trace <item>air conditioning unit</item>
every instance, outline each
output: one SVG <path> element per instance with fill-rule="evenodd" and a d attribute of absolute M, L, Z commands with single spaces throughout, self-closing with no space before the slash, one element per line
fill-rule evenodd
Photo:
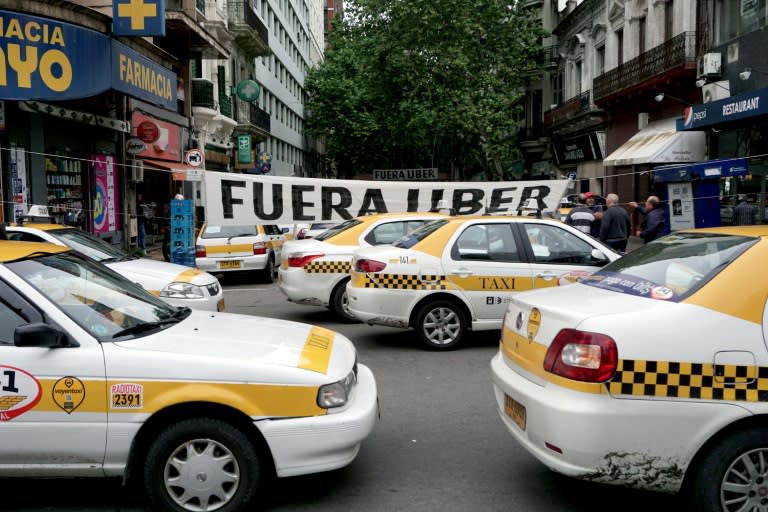
<path fill-rule="evenodd" d="M 730 96 L 729 82 L 726 80 L 722 81 L 716 82 L 702 86 L 702 99 L 703 103 L 707 103 L 723 99 L 729 98 Z"/>
<path fill-rule="evenodd" d="M 129 182 L 138 183 L 143 182 L 144 166 L 144 161 L 134 159 L 130 161 L 128 179 Z"/>
<path fill-rule="evenodd" d="M 722 60 L 720 53 L 707 53 L 698 59 L 697 66 L 697 78 L 705 78 L 720 77 L 721 73 Z"/>

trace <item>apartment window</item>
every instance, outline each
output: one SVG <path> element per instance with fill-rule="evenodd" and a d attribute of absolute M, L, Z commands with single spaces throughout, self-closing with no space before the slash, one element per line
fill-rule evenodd
<path fill-rule="evenodd" d="M 738 3 L 731 0 L 718 0 L 716 5 L 717 13 L 715 18 L 718 25 L 717 30 L 720 43 L 726 42 L 733 39 L 766 26 L 767 22 L 766 19 L 767 15 L 765 2 L 758 0 L 742 0 Z"/>
<path fill-rule="evenodd" d="M 617 65 L 623 65 L 624 46 L 623 48 L 624 43 L 623 36 L 624 36 L 623 32 L 623 28 L 615 31 L 616 37 L 617 59 Z"/>
<path fill-rule="evenodd" d="M 646 50 L 646 17 L 642 17 L 638 19 L 638 54 L 643 54 Z"/>
<path fill-rule="evenodd" d="M 605 69 L 605 47 L 606 46 L 602 45 L 595 48 L 595 76 L 598 76 L 604 73 Z"/>
<path fill-rule="evenodd" d="M 577 61 L 574 66 L 575 78 L 574 82 L 575 86 L 575 95 L 581 94 L 582 90 L 582 61 Z"/>
<path fill-rule="evenodd" d="M 670 0 L 665 4 L 664 9 L 664 40 L 670 40 L 673 36 L 673 20 L 674 4 L 672 0 Z"/>

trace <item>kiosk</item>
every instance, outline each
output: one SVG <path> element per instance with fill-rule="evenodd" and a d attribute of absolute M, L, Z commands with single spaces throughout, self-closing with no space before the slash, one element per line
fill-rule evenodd
<path fill-rule="evenodd" d="M 716 160 L 680 165 L 658 167 L 654 169 L 654 182 L 660 185 L 658 189 L 664 209 L 667 232 L 683 229 L 720 226 L 720 196 L 719 179 L 727 177 L 748 175 L 748 164 L 745 158 L 732 159 Z"/>

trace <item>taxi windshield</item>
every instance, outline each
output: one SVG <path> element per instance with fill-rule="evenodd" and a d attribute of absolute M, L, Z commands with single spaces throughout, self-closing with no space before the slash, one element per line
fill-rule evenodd
<path fill-rule="evenodd" d="M 7 263 L 7 268 L 36 288 L 74 321 L 101 341 L 119 340 L 127 336 L 147 334 L 179 321 L 189 313 L 187 308 L 178 309 L 173 307 L 106 267 L 72 252 L 66 252 L 25 259 Z"/>
<path fill-rule="evenodd" d="M 339 224 L 331 227 L 320 233 L 313 238 L 316 240 L 326 240 L 362 223 L 362 221 L 355 219 L 350 219 Z"/>
<path fill-rule="evenodd" d="M 408 233 L 392 244 L 395 247 L 407 249 L 412 247 L 419 242 L 446 224 L 447 224 L 447 220 L 435 220 L 426 223 L 420 227 Z"/>
<path fill-rule="evenodd" d="M 56 238 L 69 247 L 76 250 L 97 261 L 103 262 L 124 260 L 130 258 L 127 254 L 103 240 L 78 229 L 61 229 L 48 231 L 50 235 Z"/>
<path fill-rule="evenodd" d="M 722 234 L 681 232 L 672 234 L 635 250 L 607 265 L 592 275 L 583 278 L 582 284 L 634 295 L 673 301 L 683 300 L 710 280 L 756 242 L 757 238 Z"/>

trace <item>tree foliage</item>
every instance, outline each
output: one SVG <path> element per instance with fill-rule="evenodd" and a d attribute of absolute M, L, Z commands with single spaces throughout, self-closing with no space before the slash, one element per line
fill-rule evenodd
<path fill-rule="evenodd" d="M 536 13 L 504 0 L 355 0 L 345 3 L 344 19 L 335 22 L 323 64 L 309 71 L 305 85 L 309 95 L 307 129 L 308 135 L 325 140 L 327 156 L 335 161 L 341 175 L 347 177 L 378 168 L 440 167 L 441 172 L 474 164 L 498 176 L 501 166 L 516 150 L 516 132 L 519 121 L 520 100 L 529 81 L 537 77 L 543 33 Z"/>

